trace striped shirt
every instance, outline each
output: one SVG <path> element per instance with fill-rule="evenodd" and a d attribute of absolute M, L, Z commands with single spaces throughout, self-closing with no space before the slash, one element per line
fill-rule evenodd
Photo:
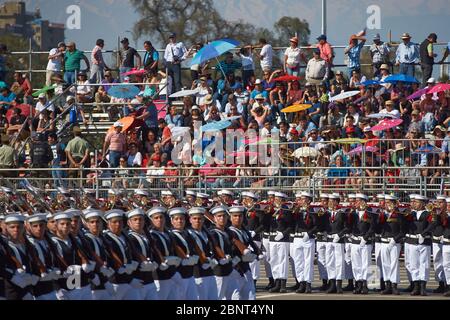
<path fill-rule="evenodd" d="M 114 132 L 107 135 L 105 141 L 110 144 L 109 145 L 109 150 L 112 151 L 118 152 L 122 152 L 122 153 L 126 151 L 126 136 L 122 132 L 118 133 Z"/>

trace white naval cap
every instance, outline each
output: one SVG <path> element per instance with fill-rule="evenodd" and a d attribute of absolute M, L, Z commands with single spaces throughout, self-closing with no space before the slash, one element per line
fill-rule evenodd
<path fill-rule="evenodd" d="M 312 199 L 313 197 L 311 193 L 306 191 L 304 191 L 300 193 L 300 197 L 305 197 L 310 198 Z"/>
<path fill-rule="evenodd" d="M 6 215 L 4 222 L 7 224 L 12 223 L 24 223 L 25 219 L 25 216 L 19 213 L 16 213 L 12 214 Z"/>
<path fill-rule="evenodd" d="M 444 201 L 448 198 L 446 196 L 442 195 L 438 195 L 437 197 L 436 195 L 436 200 L 444 200 Z"/>
<path fill-rule="evenodd" d="M 384 194 L 379 194 L 376 196 L 378 200 L 382 200 L 385 199 L 386 195 Z"/>
<path fill-rule="evenodd" d="M 72 214 L 69 212 L 58 212 L 54 214 L 53 218 L 55 221 L 64 220 L 71 220 L 72 218 Z"/>
<path fill-rule="evenodd" d="M 183 215 L 183 216 L 187 214 L 187 210 L 185 208 L 179 207 L 177 208 L 173 208 L 168 211 L 168 214 L 171 218 L 177 215 Z"/>
<path fill-rule="evenodd" d="M 254 193 L 249 191 L 245 191 L 241 193 L 242 197 L 248 197 L 254 199 L 258 199 L 258 196 Z"/>
<path fill-rule="evenodd" d="M 209 199 L 210 197 L 210 195 L 205 193 L 198 193 L 196 194 L 197 198 L 205 199 Z"/>
<path fill-rule="evenodd" d="M 103 212 L 101 210 L 93 209 L 88 209 L 84 211 L 83 210 L 84 216 L 84 218 L 87 220 L 94 218 L 103 218 Z"/>
<path fill-rule="evenodd" d="M 112 209 L 114 210 L 107 211 L 104 216 L 106 220 L 109 220 L 115 218 L 123 218 L 125 214 L 126 213 L 122 210 L 118 209 Z"/>
<path fill-rule="evenodd" d="M 348 199 L 356 199 L 356 194 L 348 194 Z"/>
<path fill-rule="evenodd" d="M 54 219 L 54 215 L 51 213 L 47 213 L 46 216 L 47 220 L 51 220 Z"/>
<path fill-rule="evenodd" d="M 267 194 L 269 196 L 274 196 L 275 194 L 275 192 L 273 191 L 268 191 Z"/>
<path fill-rule="evenodd" d="M 397 199 L 399 198 L 393 195 L 385 195 L 385 200 L 395 201 L 399 200 Z"/>
<path fill-rule="evenodd" d="M 218 193 L 219 196 L 223 195 L 234 196 L 234 193 L 233 192 L 229 190 L 223 189 L 222 191 L 221 189 Z"/>
<path fill-rule="evenodd" d="M 275 197 L 279 198 L 283 198 L 285 199 L 289 197 L 284 193 L 280 192 L 275 192 L 274 195 Z"/>
<path fill-rule="evenodd" d="M 228 207 L 223 205 L 221 206 L 217 206 L 211 209 L 210 213 L 213 215 L 215 215 L 219 213 L 225 212 L 226 214 L 228 211 Z"/>
<path fill-rule="evenodd" d="M 202 207 L 192 207 L 192 208 L 188 210 L 188 214 L 189 216 L 198 215 L 202 215 L 202 216 L 206 213 L 206 209 Z"/>
<path fill-rule="evenodd" d="M 4 221 L 5 219 L 5 214 L 4 213 L 0 213 L 0 221 Z"/>
<path fill-rule="evenodd" d="M 420 195 L 416 195 L 415 199 L 421 201 L 428 201 L 428 198 L 424 196 Z"/>
<path fill-rule="evenodd" d="M 31 215 L 26 218 L 26 221 L 31 224 L 31 223 L 40 222 L 46 222 L 47 220 L 47 214 L 43 213 L 39 213 Z"/>
<path fill-rule="evenodd" d="M 340 199 L 340 195 L 336 193 L 331 193 L 333 194 L 329 194 L 328 197 L 330 199 L 334 200 L 338 200 Z"/>
<path fill-rule="evenodd" d="M 329 194 L 321 193 L 319 197 L 322 199 L 329 199 L 330 195 Z"/>
<path fill-rule="evenodd" d="M 147 216 L 150 217 L 151 217 L 156 214 L 162 214 L 164 215 L 167 211 L 168 210 L 164 207 L 159 206 L 155 207 L 154 207 L 147 211 Z"/>
<path fill-rule="evenodd" d="M 72 215 L 72 217 L 79 217 L 82 213 L 82 211 L 77 209 L 68 209 L 63 212 L 68 213 Z"/>
<path fill-rule="evenodd" d="M 164 196 L 173 196 L 173 195 L 172 191 L 168 190 L 163 190 L 162 192 L 161 190 L 161 195 Z"/>
<path fill-rule="evenodd" d="M 193 190 L 186 190 L 185 192 L 187 196 L 190 196 L 197 197 L 197 192 Z"/>
<path fill-rule="evenodd" d="M 419 194 L 410 194 L 409 196 L 410 200 L 416 200 L 416 199 L 418 195 Z"/>
<path fill-rule="evenodd" d="M 127 218 L 129 219 L 135 216 L 145 216 L 145 211 L 140 208 L 136 208 L 128 212 L 127 213 Z"/>
<path fill-rule="evenodd" d="M 121 190 L 109 189 L 108 192 L 109 195 L 118 195 L 122 194 L 122 191 Z"/>
<path fill-rule="evenodd" d="M 135 192 L 136 195 L 144 196 L 148 197 L 149 196 L 149 192 L 147 190 L 141 189 L 136 189 Z"/>
<path fill-rule="evenodd" d="M 356 195 L 355 193 L 355 198 L 357 199 L 361 199 L 367 201 L 369 200 L 367 199 L 369 199 L 367 195 L 361 193 L 357 193 Z"/>
<path fill-rule="evenodd" d="M 450 198 L 446 198 L 446 202 L 449 203 L 450 203 Z"/>
<path fill-rule="evenodd" d="M 234 206 L 230 207 L 228 211 L 230 215 L 239 214 L 243 214 L 245 211 L 246 210 L 245 207 L 241 206 Z"/>
<path fill-rule="evenodd" d="M 84 189 L 84 192 L 87 194 L 95 194 L 96 192 L 96 190 L 94 189 Z"/>

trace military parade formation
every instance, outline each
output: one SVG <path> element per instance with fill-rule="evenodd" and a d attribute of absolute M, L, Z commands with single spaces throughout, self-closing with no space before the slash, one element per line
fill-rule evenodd
<path fill-rule="evenodd" d="M 427 284 L 432 272 L 440 286 L 432 291 L 450 298 L 450 199 L 444 196 L 428 199 L 421 195 L 410 195 L 410 203 L 401 203 L 394 195 L 378 195 L 376 201 L 363 194 L 321 194 L 317 200 L 308 192 L 298 192 L 292 202 L 283 192 L 269 191 L 264 199 L 252 192 L 242 192 L 238 195 L 229 190 L 220 190 L 216 196 L 187 189 L 183 197 L 170 189 L 161 191 L 161 197 L 156 199 L 145 189 L 134 190 L 132 195 L 113 189 L 109 190 L 107 199 L 97 199 L 95 190 L 69 190 L 61 188 L 52 196 L 46 195 L 39 189 L 26 184 L 24 193 L 17 192 L 12 186 L 1 188 L 0 245 L 0 299 L 15 300 L 254 300 L 256 296 L 256 283 L 261 280 L 263 265 L 268 284 L 263 290 L 273 293 L 295 292 L 299 294 L 318 292 L 333 294 L 349 293 L 369 295 L 369 270 L 374 264 L 378 269 L 380 288 L 377 294 L 388 295 L 409 294 L 415 296 L 427 296 Z M 404 259 L 409 288 L 400 288 L 400 257 Z M 312 288 L 316 264 L 322 284 L 321 288 Z M 296 281 L 295 287 L 286 288 L 290 269 Z"/>

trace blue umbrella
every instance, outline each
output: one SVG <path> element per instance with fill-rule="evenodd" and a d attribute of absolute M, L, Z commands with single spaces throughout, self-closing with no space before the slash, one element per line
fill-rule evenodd
<path fill-rule="evenodd" d="M 362 82 L 357 85 L 361 86 L 365 86 L 365 87 L 373 85 L 380 85 L 380 81 L 376 80 L 369 80 Z"/>
<path fill-rule="evenodd" d="M 414 153 L 423 154 L 438 154 L 442 153 L 442 150 L 434 146 L 430 145 L 425 145 L 427 146 L 423 146 L 416 150 Z"/>
<path fill-rule="evenodd" d="M 139 88 L 133 85 L 129 85 L 128 84 L 124 85 L 121 85 L 113 86 L 108 90 L 108 94 L 111 96 L 118 98 L 129 99 L 133 98 L 139 94 L 140 90 Z"/>
<path fill-rule="evenodd" d="M 235 48 L 239 45 L 238 41 L 231 39 L 223 39 L 217 40 L 212 42 L 201 49 L 197 53 L 192 60 L 191 65 L 197 65 L 214 58 L 216 58 L 228 51 Z"/>
<path fill-rule="evenodd" d="M 402 74 L 395 74 L 397 75 L 392 75 L 386 78 L 383 82 L 386 83 L 395 83 L 399 82 L 412 83 L 420 83 L 416 78 Z"/>
<path fill-rule="evenodd" d="M 0 81 L 0 88 L 7 88 L 8 86 L 4 81 Z"/>
<path fill-rule="evenodd" d="M 225 121 L 212 122 L 202 126 L 201 129 L 203 132 L 216 131 L 225 129 L 232 125 L 232 122 L 227 120 L 223 120 Z"/>

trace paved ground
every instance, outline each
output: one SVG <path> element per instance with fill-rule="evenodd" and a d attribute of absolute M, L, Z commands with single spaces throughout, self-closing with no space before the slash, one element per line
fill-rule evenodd
<path fill-rule="evenodd" d="M 432 268 L 430 271 L 430 281 L 427 286 L 429 296 L 426 297 L 418 296 L 411 296 L 410 293 L 402 292 L 400 296 L 388 295 L 382 295 L 373 289 L 371 289 L 368 295 L 356 295 L 350 292 L 346 292 L 342 295 L 338 294 L 326 294 L 318 290 L 322 283 L 318 276 L 317 266 L 315 264 L 315 280 L 312 286 L 313 290 L 313 294 L 298 294 L 294 292 L 289 292 L 285 294 L 270 293 L 262 289 L 268 284 L 268 280 L 265 277 L 264 266 L 261 267 L 261 274 L 263 277 L 257 282 L 257 300 L 445 300 L 443 299 L 450 300 L 450 298 L 445 297 L 441 294 L 433 294 L 432 292 L 438 285 L 434 278 L 434 273 Z M 400 269 L 401 281 L 399 287 L 401 291 L 409 286 L 405 269 L 402 262 Z M 290 270 L 289 273 L 290 277 L 288 280 L 287 287 L 294 285 L 295 281 Z M 348 283 L 344 279 L 343 284 L 344 288 Z"/>

